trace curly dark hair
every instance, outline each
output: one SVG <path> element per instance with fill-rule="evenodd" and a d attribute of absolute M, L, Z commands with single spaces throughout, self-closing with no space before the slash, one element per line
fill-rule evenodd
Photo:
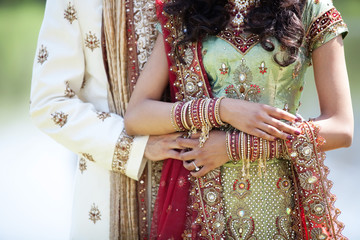
<path fill-rule="evenodd" d="M 266 51 L 274 51 L 274 45 L 269 38 L 274 36 L 287 51 L 287 55 L 280 60 L 275 53 L 274 60 L 281 66 L 287 66 L 293 63 L 297 60 L 299 49 L 302 44 L 305 34 L 304 28 L 302 22 L 302 14 L 306 0 L 260 0 L 260 6 L 252 9 L 246 17 L 245 21 L 246 31 L 259 35 L 261 45 Z M 178 41 L 179 45 L 198 40 L 210 35 L 216 35 L 226 27 L 230 17 L 226 8 L 227 0 L 173 0 L 165 5 L 164 9 L 168 14 L 178 16 L 183 26 L 184 35 Z"/>

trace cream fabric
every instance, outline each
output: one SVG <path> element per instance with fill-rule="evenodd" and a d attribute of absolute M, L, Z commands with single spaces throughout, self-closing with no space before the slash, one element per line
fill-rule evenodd
<path fill-rule="evenodd" d="M 110 173 L 115 144 L 124 127 L 123 119 L 115 113 L 104 119 L 99 118 L 99 112 L 109 112 L 108 101 L 108 83 L 103 61 L 101 45 L 102 10 L 102 0 L 76 0 L 72 1 L 58 0 L 47 0 L 44 21 L 40 32 L 33 72 L 30 113 L 34 123 L 44 132 L 55 140 L 80 156 L 83 154 L 90 155 L 95 162 L 86 160 L 86 169 L 81 172 L 78 167 L 76 175 L 73 210 L 72 233 L 71 239 L 99 240 L 104 239 L 109 239 L 110 193 Z M 148 137 L 135 137 L 126 169 L 126 174 L 136 180 L 141 174 L 145 161 L 142 157 Z M 61 113 L 67 116 L 66 123 L 62 126 L 54 122 L 52 114 Z M 64 14 L 71 4 L 75 10 L 77 19 L 71 23 Z M 100 212 L 100 219 L 94 222 L 90 220 L 89 212 L 94 205 Z M 38 53 L 41 49 L 45 49 L 48 56 L 40 61 Z M 76 95 L 71 97 L 65 93 L 67 85 Z M 89 47 L 91 42 L 89 38 L 90 34 L 96 37 L 92 39 L 93 46 Z"/>

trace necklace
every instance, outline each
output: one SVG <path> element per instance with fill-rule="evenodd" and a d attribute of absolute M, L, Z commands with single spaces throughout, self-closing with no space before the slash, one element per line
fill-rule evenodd
<path fill-rule="evenodd" d="M 260 0 L 229 0 L 228 3 L 227 7 L 229 12 L 231 16 L 230 24 L 233 29 L 238 32 L 242 32 L 242 30 L 244 26 L 244 21 L 247 14 L 251 9 L 259 5 L 260 4 Z"/>
<path fill-rule="evenodd" d="M 259 42 L 259 36 L 255 34 L 243 34 L 244 26 L 244 21 L 246 16 L 250 10 L 260 5 L 260 0 L 229 0 L 226 6 L 229 13 L 231 17 L 228 27 L 224 30 L 219 33 L 218 36 L 229 43 L 233 46 L 243 55 L 244 55 L 254 46 Z"/>

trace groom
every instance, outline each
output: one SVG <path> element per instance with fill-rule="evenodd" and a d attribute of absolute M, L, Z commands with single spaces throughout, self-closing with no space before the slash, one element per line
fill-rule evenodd
<path fill-rule="evenodd" d="M 35 124 L 44 132 L 79 156 L 74 196 L 71 239 L 147 239 L 150 215 L 160 176 L 161 164 L 158 160 L 177 157 L 179 153 L 173 149 L 180 148 L 176 141 L 178 134 L 154 137 L 142 136 L 131 137 L 124 132 L 123 116 L 129 98 L 138 76 L 151 52 L 157 33 L 155 29 L 156 18 L 155 9 L 155 1 L 137 0 L 48 0 L 39 37 L 33 72 L 30 113 Z M 145 160 L 144 156 L 152 161 Z"/>

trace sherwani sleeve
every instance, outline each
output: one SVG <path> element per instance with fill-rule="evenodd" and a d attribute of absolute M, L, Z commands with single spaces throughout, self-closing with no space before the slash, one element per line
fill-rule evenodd
<path fill-rule="evenodd" d="M 144 151 L 148 138 L 147 136 L 131 137 L 127 136 L 124 130 L 123 118 L 116 114 L 108 112 L 108 106 L 97 106 L 97 102 L 107 102 L 107 79 L 103 79 L 106 83 L 104 89 L 91 89 L 87 92 L 83 88 L 87 77 L 85 51 L 101 51 L 99 38 L 93 33 L 82 34 L 81 27 L 77 18 L 77 12 L 73 5 L 65 1 L 59 0 L 49 0 L 47 2 L 44 19 L 40 32 L 33 70 L 31 93 L 30 114 L 33 121 L 42 131 L 58 142 L 87 160 L 95 162 L 100 167 L 127 174 L 130 178 L 139 179 L 145 164 L 143 157 Z"/>

